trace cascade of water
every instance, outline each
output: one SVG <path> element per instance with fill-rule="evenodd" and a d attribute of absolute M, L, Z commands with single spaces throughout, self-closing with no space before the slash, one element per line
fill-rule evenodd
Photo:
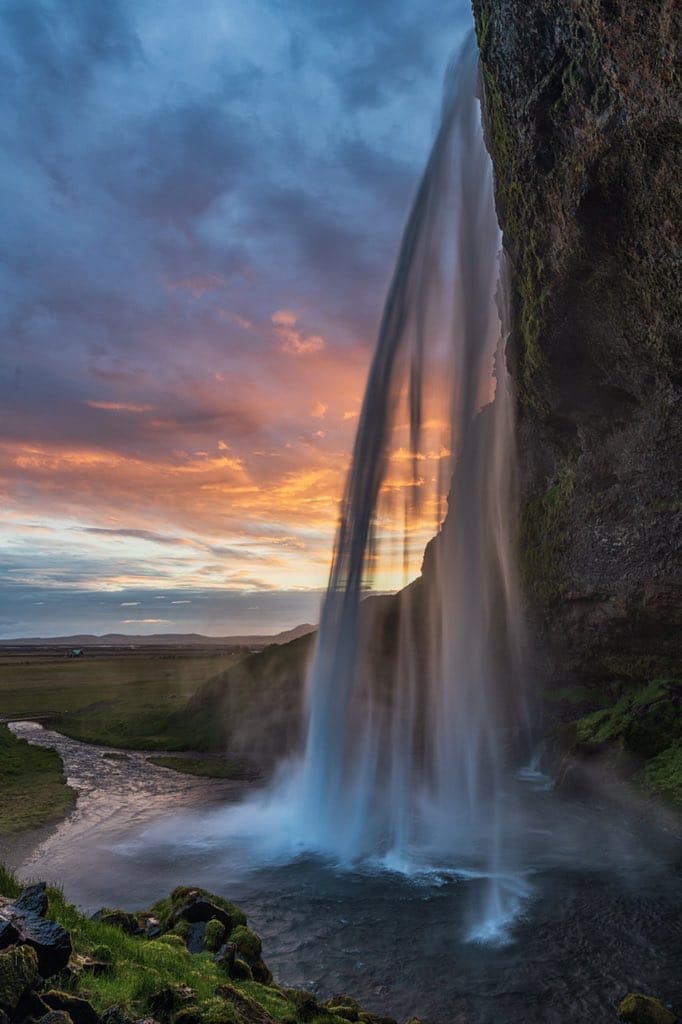
<path fill-rule="evenodd" d="M 342 508 L 330 580 L 309 680 L 309 726 L 300 786 L 299 826 L 305 843 L 347 859 L 377 855 L 395 862 L 449 857 L 496 878 L 510 866 L 511 811 L 505 790 L 510 743 L 523 727 L 523 632 L 512 550 L 514 511 L 514 433 L 512 399 L 504 360 L 498 228 L 494 209 L 491 168 L 483 137 L 477 92 L 478 64 L 474 38 L 468 39 L 447 77 L 440 126 L 405 229 L 370 372 Z M 423 528 L 426 515 L 439 513 L 447 496 L 448 511 L 437 538 L 428 546 L 421 577 L 395 597 L 365 597 L 372 577 L 377 577 L 387 495 L 406 494 L 405 552 Z M 500 885 L 489 886 L 487 920 L 504 916 Z M 395 476 L 400 464 L 412 471 Z"/>

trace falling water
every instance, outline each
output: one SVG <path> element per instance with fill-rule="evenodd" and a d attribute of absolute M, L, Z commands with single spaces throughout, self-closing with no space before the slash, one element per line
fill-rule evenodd
<path fill-rule="evenodd" d="M 347 861 L 375 857 L 397 867 L 456 863 L 462 870 L 488 877 L 484 900 L 472 916 L 472 935 L 495 937 L 514 907 L 509 883 L 514 874 L 513 805 L 507 782 L 524 724 L 522 626 L 513 555 L 515 457 L 512 400 L 504 357 L 504 297 L 490 163 L 482 133 L 476 47 L 471 37 L 448 73 L 438 133 L 409 216 L 384 311 L 363 405 L 343 502 L 330 580 L 309 678 L 309 726 L 300 786 L 299 825 L 303 842 Z M 397 596 L 366 596 L 374 581 L 381 580 L 382 551 L 391 550 L 390 515 L 396 512 L 396 494 L 404 495 L 401 557 L 406 566 L 425 527 L 448 510 L 436 539 L 427 547 L 421 576 Z"/>

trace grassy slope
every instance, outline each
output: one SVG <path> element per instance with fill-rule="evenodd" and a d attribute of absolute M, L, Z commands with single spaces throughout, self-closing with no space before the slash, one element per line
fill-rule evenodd
<path fill-rule="evenodd" d="M 271 1020 L 285 1024 L 295 1024 L 300 1018 L 284 992 L 275 985 L 264 985 L 251 981 L 230 981 L 208 952 L 190 955 L 178 936 L 172 934 L 155 940 L 128 935 L 118 928 L 86 917 L 66 901 L 60 890 L 49 889 L 49 917 L 62 924 L 70 933 L 75 956 L 93 956 L 111 963 L 111 968 L 98 975 L 85 971 L 58 983 L 61 989 L 89 1000 L 99 1014 L 116 1005 L 131 1019 L 151 1017 L 148 1000 L 167 986 L 186 986 L 192 990 L 191 1005 L 196 1008 L 201 1024 L 240 1024 L 244 1020 Z M 21 889 L 12 876 L 0 866 L 0 896 L 16 897 Z M 311 1024 L 345 1024 L 344 1019 L 325 1011 L 303 1018 Z M 245 1000 L 241 1014 L 228 1000 L 216 998 L 216 990 L 222 987 L 237 992 L 237 999 Z M 267 1012 L 267 1017 L 260 1016 L 258 1010 Z M 220 898 L 210 897 L 220 904 Z M 249 1003 L 255 1012 L 249 1013 Z"/>
<path fill-rule="evenodd" d="M 37 747 L 15 738 L 5 724 L 0 726 L 0 836 L 12 834 L 59 818 L 75 804 L 76 794 L 66 783 L 61 760 L 56 751 Z"/>
<path fill-rule="evenodd" d="M 244 659 L 208 680 L 190 700 L 182 713 L 173 719 L 172 728 L 176 720 L 193 736 L 195 750 L 228 750 L 236 754 L 247 754 L 267 763 L 291 751 L 300 739 L 305 674 L 315 637 L 310 635 L 279 646 L 274 645 Z"/>
<path fill-rule="evenodd" d="M 209 676 L 235 663 L 240 655 L 195 654 L 184 650 L 176 653 L 87 655 L 81 659 L 39 654 L 23 658 L 6 654 L 0 657 L 0 716 L 55 715 L 51 724 L 61 732 L 78 740 L 131 749 L 183 750 L 193 748 L 193 737 L 184 727 L 184 717 L 174 715 Z"/>

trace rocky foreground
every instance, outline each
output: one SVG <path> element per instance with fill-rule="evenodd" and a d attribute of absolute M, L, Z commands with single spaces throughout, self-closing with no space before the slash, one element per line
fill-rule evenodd
<path fill-rule="evenodd" d="M 197 888 L 181 887 L 146 911 L 134 913 L 104 908 L 89 919 L 65 902 L 62 893 L 41 883 L 22 888 L 0 868 L 0 1020 L 0 1024 L 220 1024 L 343 1024 L 350 1021 L 371 1024 L 398 1024 L 393 1018 L 365 1012 L 353 997 L 340 995 L 321 1003 L 311 992 L 277 986 L 263 959 L 260 937 L 248 927 L 245 915 L 235 904 Z M 676 1016 L 659 1001 L 649 995 L 631 994 L 620 1004 L 619 1019 L 634 1024 L 675 1024 Z M 415 1017 L 406 1024 L 421 1024 Z"/>

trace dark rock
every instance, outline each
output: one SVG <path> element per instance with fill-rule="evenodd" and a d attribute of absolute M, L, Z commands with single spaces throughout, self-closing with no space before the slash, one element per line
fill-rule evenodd
<path fill-rule="evenodd" d="M 184 936 L 185 943 L 189 952 L 195 954 L 200 953 L 205 949 L 204 940 L 205 933 L 207 926 L 206 922 L 201 921 L 197 921 L 190 924 L 189 925 Z"/>
<path fill-rule="evenodd" d="M 102 908 L 93 915 L 92 919 L 107 925 L 115 927 L 129 935 L 134 935 L 141 934 L 143 930 L 137 918 L 134 914 L 118 909 Z"/>
<path fill-rule="evenodd" d="M 10 1014 L 15 1010 L 21 999 L 39 980 L 38 960 L 35 950 L 26 946 L 14 946 L 0 953 L 0 1009 Z"/>
<path fill-rule="evenodd" d="M 38 1019 L 38 1024 L 74 1024 L 71 1017 L 66 1013 L 62 1011 L 49 1011 Z"/>
<path fill-rule="evenodd" d="M 99 1015 L 87 1000 L 56 990 L 50 990 L 42 995 L 43 1000 L 52 1010 L 66 1012 L 72 1019 L 75 1024 L 99 1024 Z"/>
<path fill-rule="evenodd" d="M 48 902 L 47 887 L 45 882 L 41 882 L 24 889 L 18 898 L 13 903 L 14 912 L 20 915 L 34 914 L 42 918 L 46 915 L 48 907 Z"/>
<path fill-rule="evenodd" d="M 174 1014 L 172 1020 L 172 1024 L 203 1024 L 201 1010 L 199 1006 L 193 1005 L 184 1007 Z"/>
<path fill-rule="evenodd" d="M 71 940 L 68 932 L 58 923 L 46 920 L 34 914 L 30 913 L 24 916 L 13 916 L 12 922 L 19 933 L 19 942 L 33 948 L 37 954 L 39 974 L 45 979 L 67 967 L 72 950 Z"/>
<path fill-rule="evenodd" d="M 18 1022 L 29 1020 L 36 1020 L 41 1018 L 50 1012 L 50 1008 L 35 990 L 28 990 L 22 997 L 19 1002 L 12 1015 L 13 1021 Z"/>
<path fill-rule="evenodd" d="M 119 1006 L 115 1005 L 106 1009 L 100 1017 L 100 1024 L 131 1024 L 130 1020 Z"/>
<path fill-rule="evenodd" d="M 175 890 L 173 897 L 173 923 L 183 920 L 191 924 L 198 923 L 206 924 L 213 919 L 220 921 L 229 932 L 236 927 L 245 923 L 245 918 L 242 912 L 236 907 L 228 909 L 211 901 L 203 890 L 182 889 L 184 890 Z"/>
<path fill-rule="evenodd" d="M 680 14 L 621 1 L 560 3 L 555 0 L 472 0 L 481 55 L 487 135 L 495 172 L 496 202 L 510 274 L 511 332 L 506 352 L 518 398 L 518 447 L 521 473 L 520 556 L 533 628 L 547 657 L 547 674 L 563 688 L 589 688 L 602 697 L 679 673 L 679 629 L 682 613 L 680 578 L 682 439 L 680 353 L 682 310 L 679 263 L 681 219 L 672 214 L 681 204 L 682 122 L 674 69 Z"/>
<path fill-rule="evenodd" d="M 231 978 L 233 974 L 236 956 L 236 945 L 232 942 L 227 942 L 217 951 L 213 959 Z"/>
<path fill-rule="evenodd" d="M 0 918 L 0 950 L 5 949 L 10 946 L 15 944 L 19 937 L 19 933 L 10 920 Z"/>
<path fill-rule="evenodd" d="M 257 981 L 262 984 L 267 985 L 271 984 L 273 980 L 273 974 L 262 959 L 259 959 L 250 965 L 253 977 Z"/>

